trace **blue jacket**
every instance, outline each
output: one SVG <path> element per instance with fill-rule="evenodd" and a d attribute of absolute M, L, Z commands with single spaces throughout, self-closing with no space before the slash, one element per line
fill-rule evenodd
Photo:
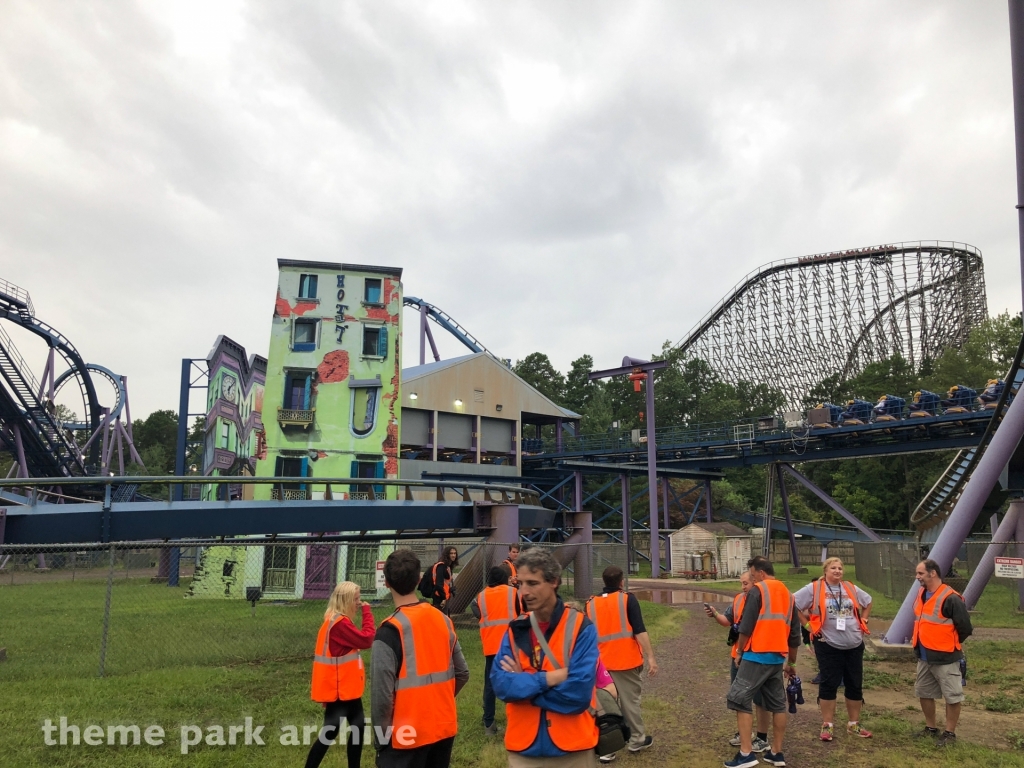
<path fill-rule="evenodd" d="M 500 660 L 507 656 L 511 657 L 511 649 L 507 632 L 503 639 L 491 670 L 491 683 L 497 698 L 507 702 L 529 700 L 535 706 L 563 714 L 578 714 L 590 706 L 596 682 L 596 670 L 599 657 L 598 653 L 596 627 L 585 616 L 568 665 L 569 672 L 566 681 L 552 688 L 548 688 L 545 675 L 540 673 L 509 673 L 501 669 Z M 547 732 L 546 719 L 542 713 L 537 737 L 531 746 L 519 754 L 534 757 L 556 757 L 568 754 L 554 745 Z M 509 625 L 517 646 L 522 649 L 531 648 L 529 617 L 514 619 Z M 565 607 L 560 598 L 556 603 L 545 639 L 550 639 L 553 630 L 561 620 Z"/>

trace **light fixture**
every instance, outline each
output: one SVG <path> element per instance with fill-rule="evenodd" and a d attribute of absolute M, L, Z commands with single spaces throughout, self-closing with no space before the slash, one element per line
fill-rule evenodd
<path fill-rule="evenodd" d="M 496 410 L 499 412 L 501 412 L 503 407 L 502 404 L 497 404 L 496 406 Z"/>
<path fill-rule="evenodd" d="M 460 399 L 455 399 L 453 404 L 457 407 L 462 407 L 463 403 L 464 402 Z"/>
<path fill-rule="evenodd" d="M 414 401 L 418 399 L 418 394 L 414 392 L 409 394 L 409 399 Z"/>

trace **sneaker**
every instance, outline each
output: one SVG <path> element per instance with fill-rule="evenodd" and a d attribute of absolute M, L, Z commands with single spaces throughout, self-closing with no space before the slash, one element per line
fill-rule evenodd
<path fill-rule="evenodd" d="M 728 742 L 730 746 L 739 747 L 741 744 L 741 740 L 738 732 L 731 738 L 730 738 Z"/>
<path fill-rule="evenodd" d="M 752 753 L 762 753 L 770 749 L 770 744 L 765 740 L 755 736 L 752 740 Z"/>
<path fill-rule="evenodd" d="M 607 763 L 611 763 L 617 759 L 617 753 L 610 753 L 612 754 L 598 756 L 599 762 L 603 764 Z"/>
<path fill-rule="evenodd" d="M 725 768 L 753 768 L 759 764 L 756 754 L 752 753 L 745 755 L 738 751 L 736 755 L 732 760 L 724 762 Z"/>
<path fill-rule="evenodd" d="M 936 741 L 936 747 L 945 747 L 954 746 L 957 742 L 957 738 L 955 732 L 944 731 L 940 737 Z"/>
<path fill-rule="evenodd" d="M 761 755 L 763 761 L 778 768 L 784 768 L 786 764 L 783 752 L 773 753 L 770 749 Z"/>
<path fill-rule="evenodd" d="M 933 728 L 925 726 L 923 729 L 915 733 L 914 737 L 919 739 L 926 738 L 937 738 L 940 734 L 937 728 Z"/>
<path fill-rule="evenodd" d="M 498 723 L 494 723 L 489 726 L 485 726 L 484 733 L 488 736 L 496 736 L 501 732 L 497 724 Z"/>
<path fill-rule="evenodd" d="M 812 679 L 811 683 L 815 685 L 820 685 L 822 680 L 822 676 L 820 672 Z"/>
<path fill-rule="evenodd" d="M 851 735 L 862 738 L 872 738 L 872 733 L 863 728 L 858 722 L 851 722 L 847 724 L 847 732 Z"/>
<path fill-rule="evenodd" d="M 824 742 L 829 742 L 833 741 L 834 735 L 834 727 L 832 723 L 824 723 L 821 728 L 820 735 L 820 740 Z"/>
<path fill-rule="evenodd" d="M 627 748 L 629 752 L 634 753 L 639 752 L 649 747 L 653 744 L 653 736 L 649 735 L 645 735 L 642 741 L 634 743 L 630 743 Z"/>

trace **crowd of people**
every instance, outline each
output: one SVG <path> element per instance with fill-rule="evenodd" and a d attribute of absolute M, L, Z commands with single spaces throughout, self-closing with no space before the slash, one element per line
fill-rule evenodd
<path fill-rule="evenodd" d="M 654 744 L 641 716 L 642 681 L 660 671 L 636 596 L 623 591 L 623 570 L 613 565 L 603 571 L 604 592 L 581 605 L 560 599 L 561 566 L 548 550 L 513 546 L 506 561 L 488 570 L 485 586 L 469 604 L 478 624 L 484 658 L 482 728 L 489 738 L 502 735 L 496 719 L 497 700 L 505 703 L 504 743 L 510 768 L 589 768 L 615 760 L 620 750 L 637 753 Z M 306 768 L 317 768 L 335 739 L 346 745 L 349 768 L 359 766 L 367 724 L 362 703 L 366 676 L 361 651 L 372 648 L 371 725 L 378 768 L 443 768 L 449 765 L 458 726 L 456 699 L 471 675 L 448 611 L 459 552 L 450 546 L 430 571 L 434 589 L 424 589 L 420 559 L 409 549 L 395 550 L 384 563 L 384 578 L 396 610 L 377 627 L 357 585 L 343 581 L 332 593 L 315 645 L 311 697 L 324 705 L 324 724 L 307 757 Z M 844 688 L 848 737 L 871 738 L 861 723 L 864 642 L 871 608 L 871 595 L 843 578 L 843 561 L 832 557 L 823 563 L 822 576 L 793 594 L 775 575 L 771 561 L 755 556 L 741 580 L 742 590 L 723 613 L 707 603 L 704 610 L 728 631 L 732 650 L 726 707 L 736 714 L 736 731 L 730 743 L 740 749 L 725 768 L 752 768 L 762 762 L 781 768 L 786 764 L 783 750 L 787 721 L 787 695 L 801 688 L 795 669 L 800 646 L 806 639 L 819 664 L 818 701 L 822 716 L 821 741 L 834 741 L 837 690 Z M 973 631 L 963 598 L 942 582 L 940 567 L 927 559 L 917 566 L 918 594 L 912 643 L 918 659 L 916 690 L 926 722 L 920 736 L 934 738 L 941 745 L 953 744 L 962 701 L 961 644 Z M 936 699 L 945 700 L 944 730 L 937 728 Z M 416 596 L 417 585 L 432 599 L 426 603 Z"/>
<path fill-rule="evenodd" d="M 793 593 L 775 577 L 773 564 L 762 556 L 749 560 L 749 574 L 741 578 L 742 590 L 724 613 L 705 603 L 705 612 L 731 631 L 728 640 L 732 644 L 731 683 L 726 699 L 728 708 L 736 712 L 737 731 L 730 743 L 740 748 L 735 756 L 723 764 L 728 768 L 753 768 L 761 761 L 780 768 L 786 765 L 782 747 L 787 723 L 787 685 L 801 686 L 795 672 L 798 651 L 805 636 L 819 666 L 817 698 L 822 718 L 819 740 L 832 743 L 836 736 L 834 722 L 838 689 L 843 687 L 847 717 L 846 734 L 855 738 L 871 738 L 872 734 L 859 723 L 863 702 L 863 658 L 872 600 L 869 594 L 844 578 L 843 561 L 835 557 L 824 560 L 821 577 Z M 954 745 L 963 694 L 962 685 L 962 643 L 973 631 L 963 598 L 942 581 L 940 566 L 930 558 L 917 564 L 916 577 L 921 589 L 915 602 L 915 622 L 911 644 L 918 660 L 915 690 L 926 722 L 918 737 L 934 739 L 938 746 Z M 936 721 L 936 699 L 945 701 L 945 725 L 941 733 Z M 755 709 L 757 728 L 752 732 Z"/>

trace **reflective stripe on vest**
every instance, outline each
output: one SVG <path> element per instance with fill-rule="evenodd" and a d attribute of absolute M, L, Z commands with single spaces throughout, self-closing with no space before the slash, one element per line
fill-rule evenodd
<path fill-rule="evenodd" d="M 758 619 L 744 652 L 749 651 L 757 653 L 766 652 L 786 654 L 789 649 L 788 643 L 793 609 L 793 598 L 784 584 L 776 579 L 770 578 L 754 586 L 760 591 L 762 603 Z M 776 592 L 774 601 L 771 593 Z"/>
<path fill-rule="evenodd" d="M 396 679 L 395 690 L 404 690 L 421 687 L 454 679 L 454 668 L 451 656 L 449 656 L 449 666 L 447 670 L 420 675 L 414 674 L 417 668 L 416 657 L 416 647 L 414 641 L 411 621 L 403 612 L 399 611 L 393 617 L 399 625 L 403 650 L 404 666 L 413 673 Z M 453 628 L 449 625 L 449 631 L 450 649 L 454 649 L 456 638 Z"/>
<path fill-rule="evenodd" d="M 629 622 L 627 609 L 628 595 L 620 591 L 593 597 L 587 604 L 587 614 L 594 624 L 598 634 L 598 644 L 600 657 L 606 668 L 611 671 L 621 671 L 636 668 L 643 665 L 643 654 Z"/>
<path fill-rule="evenodd" d="M 492 656 L 497 654 L 508 623 L 516 617 L 515 606 L 516 590 L 507 585 L 500 585 L 495 587 L 488 587 L 477 595 L 476 601 L 479 612 L 479 628 L 484 656 Z M 504 591 L 504 599 L 499 592 Z"/>
<path fill-rule="evenodd" d="M 578 752 L 592 750 L 597 744 L 599 734 L 595 719 L 589 708 L 577 714 L 564 714 L 539 708 L 530 699 L 506 702 L 507 729 L 505 735 L 505 748 L 511 752 L 524 752 L 537 740 L 543 715 L 548 735 L 555 747 L 564 752 Z M 583 616 L 576 610 L 566 607 L 558 626 L 549 629 L 551 636 L 549 643 L 553 654 L 561 658 L 550 659 L 543 653 L 539 669 L 532 666 L 532 652 L 525 652 L 516 646 L 512 629 L 507 630 L 512 654 L 517 656 L 525 673 L 538 674 L 568 666 L 580 630 L 583 624 Z M 596 700 L 592 692 L 591 708 L 596 709 Z"/>
<path fill-rule="evenodd" d="M 946 584 L 942 584 L 926 603 L 923 599 L 926 590 L 922 589 L 915 602 L 915 622 L 911 646 L 915 646 L 920 642 L 927 649 L 939 652 L 949 653 L 962 648 L 952 619 L 942 616 L 941 609 L 948 596 L 960 594 Z M 930 605 L 929 611 L 924 610 Z"/>
<path fill-rule="evenodd" d="M 734 597 L 732 609 L 733 625 L 739 625 L 745 605 L 747 593 L 742 592 Z M 738 642 L 733 644 L 731 651 L 731 658 L 737 658 L 739 649 Z"/>

